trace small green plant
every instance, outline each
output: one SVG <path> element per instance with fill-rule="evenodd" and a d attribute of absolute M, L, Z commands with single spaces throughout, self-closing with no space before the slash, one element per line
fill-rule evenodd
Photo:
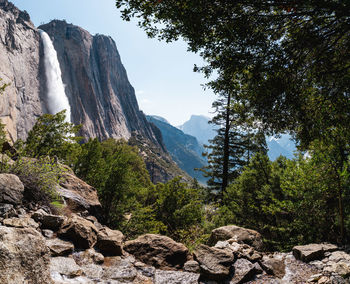
<path fill-rule="evenodd" d="M 25 199 L 32 201 L 43 202 L 48 205 L 50 204 L 59 206 L 61 198 L 57 190 L 58 185 L 62 180 L 62 178 L 65 168 L 56 163 L 54 159 L 49 157 L 42 157 L 38 159 L 28 158 L 22 157 L 17 160 L 14 165 L 9 167 L 9 172 L 18 176 L 25 186 Z"/>

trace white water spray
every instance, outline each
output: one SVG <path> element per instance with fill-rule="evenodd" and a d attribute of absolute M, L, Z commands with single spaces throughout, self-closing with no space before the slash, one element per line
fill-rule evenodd
<path fill-rule="evenodd" d="M 60 66 L 57 57 L 57 53 L 54 47 L 50 38 L 46 32 L 40 30 L 40 33 L 43 44 L 44 50 L 44 60 L 45 70 L 47 85 L 47 104 L 48 110 L 51 114 L 55 114 L 65 109 L 66 109 L 66 121 L 69 122 L 71 121 L 71 111 L 68 99 L 65 92 L 65 87 L 62 81 Z"/>

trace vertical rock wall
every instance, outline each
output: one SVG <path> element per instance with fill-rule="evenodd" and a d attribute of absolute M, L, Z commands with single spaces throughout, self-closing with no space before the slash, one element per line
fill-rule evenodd
<path fill-rule="evenodd" d="M 19 10 L 12 4 L 5 0 L 0 0 L 0 77 L 4 80 L 0 83 L 6 83 L 10 84 L 6 89 L 4 94 L 0 96 L 0 119 L 6 126 L 11 140 L 14 141 L 18 138 L 24 139 L 34 124 L 37 117 L 43 113 L 43 105 L 41 97 L 42 91 L 40 81 L 41 75 L 40 52 L 40 37 L 37 30 L 31 22 L 28 14 Z"/>

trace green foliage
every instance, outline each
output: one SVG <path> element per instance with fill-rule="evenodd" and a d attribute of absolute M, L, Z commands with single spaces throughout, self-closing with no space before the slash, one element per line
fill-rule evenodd
<path fill-rule="evenodd" d="M 147 207 L 155 200 L 152 184 L 143 160 L 139 155 L 137 148 L 129 145 L 123 140 L 116 141 L 112 138 L 100 143 L 97 139 L 93 139 L 82 145 L 82 151 L 78 158 L 74 169 L 77 175 L 96 188 L 104 211 L 105 222 L 112 227 L 120 229 L 127 235 L 134 236 L 138 234 L 144 233 L 146 228 L 153 232 L 158 232 L 163 226 L 154 219 L 151 207 Z M 136 223 L 142 220 L 143 225 Z"/>
<path fill-rule="evenodd" d="M 216 113 L 215 117 L 209 122 L 218 126 L 217 135 L 210 141 L 210 145 L 204 146 L 209 150 L 206 154 L 208 161 L 208 166 L 202 168 L 205 177 L 209 177 L 208 185 L 212 190 L 216 190 L 223 194 L 227 185 L 240 175 L 241 169 L 248 164 L 252 156 L 257 152 L 266 153 L 267 148 L 264 134 L 259 129 L 255 129 L 248 124 L 241 121 L 242 118 L 233 106 L 232 96 L 229 90 L 227 93 L 223 93 L 220 98 L 213 103 Z"/>
<path fill-rule="evenodd" d="M 209 84 L 217 94 L 232 87 L 233 82 L 238 82 L 242 91 L 235 94 L 233 99 L 239 103 L 244 103 L 246 107 L 243 111 L 254 115 L 264 126 L 278 131 L 294 129 L 302 140 L 309 140 L 310 136 L 323 134 L 321 126 L 323 123 L 337 127 L 341 125 L 349 130 L 349 99 L 349 65 L 350 61 L 349 50 L 349 1 L 317 1 L 313 0 L 288 2 L 274 1 L 217 1 L 205 0 L 201 1 L 185 0 L 168 1 L 138 0 L 116 0 L 116 6 L 121 9 L 123 18 L 128 21 L 132 17 L 137 18 L 140 27 L 144 29 L 149 36 L 171 41 L 181 38 L 187 40 L 190 51 L 199 52 L 208 65 L 196 69 L 208 76 L 215 71 L 219 76 Z"/>
<path fill-rule="evenodd" d="M 202 208 L 203 206 L 201 193 L 199 189 L 188 188 L 187 184 L 181 182 L 179 177 L 164 184 L 158 184 L 157 187 L 158 196 L 157 203 L 157 217 L 166 225 L 168 233 L 176 238 L 180 230 L 185 230 L 202 222 Z"/>
<path fill-rule="evenodd" d="M 215 226 L 220 226 L 232 223 L 257 230 L 262 233 L 269 249 L 284 249 L 289 250 L 293 245 L 327 241 L 335 243 L 342 241 L 341 226 L 341 212 L 339 212 L 339 184 L 349 184 L 348 174 L 339 175 L 337 168 L 333 166 L 334 161 L 330 149 L 320 144 L 315 144 L 309 158 L 304 158 L 302 154 L 296 160 L 288 160 L 282 157 L 272 162 L 265 156 L 259 154 L 255 156 L 237 179 L 228 187 L 224 199 L 225 205 L 220 208 L 218 215 L 214 217 Z M 346 203 L 344 210 L 347 217 L 350 208 Z M 342 192 L 345 197 L 350 194 Z"/>
<path fill-rule="evenodd" d="M 7 172 L 18 176 L 25 186 L 25 200 L 32 201 L 48 205 L 52 202 L 59 205 L 62 201 L 56 189 L 58 185 L 62 180 L 62 176 L 65 171 L 64 168 L 56 163 L 53 158 L 46 157 L 42 157 L 38 159 L 28 158 L 23 157 L 16 160 L 14 164 L 8 167 Z"/>
<path fill-rule="evenodd" d="M 0 84 L 0 94 L 1 96 L 4 92 L 7 86 L 9 86 L 9 84 Z M 0 78 L 0 83 L 2 80 L 2 78 Z"/>
<path fill-rule="evenodd" d="M 0 123 L 0 153 L 2 149 L 2 145 L 8 140 L 6 138 L 5 125 L 1 123 L 1 120 Z"/>
<path fill-rule="evenodd" d="M 55 156 L 59 159 L 63 160 L 66 164 L 70 165 L 75 162 L 80 150 L 80 146 L 77 142 L 82 138 L 74 136 L 79 130 L 81 128 L 65 121 L 65 110 L 64 110 L 54 115 L 50 114 L 45 114 L 38 118 L 38 119 L 32 130 L 29 132 L 28 137 L 25 143 L 24 154 L 28 156 L 34 157 L 49 156 L 53 157 Z"/>

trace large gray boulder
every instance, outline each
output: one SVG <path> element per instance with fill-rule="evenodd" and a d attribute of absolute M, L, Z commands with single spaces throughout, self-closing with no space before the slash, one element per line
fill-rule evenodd
<path fill-rule="evenodd" d="M 337 246 L 330 244 L 307 244 L 309 245 L 305 245 L 297 246 L 293 247 L 293 254 L 295 258 L 301 260 L 305 262 L 322 259 L 324 256 L 325 252 L 329 252 L 337 250 L 338 248 Z"/>
<path fill-rule="evenodd" d="M 58 236 L 62 238 L 73 242 L 75 247 L 79 249 L 87 249 L 94 246 L 97 240 L 97 230 L 93 223 L 83 218 L 76 215 L 72 215 L 63 225 L 61 229 L 58 233 Z"/>
<path fill-rule="evenodd" d="M 234 254 L 229 250 L 222 249 L 211 247 L 204 245 L 200 245 L 194 252 L 194 256 L 195 260 L 199 263 L 201 272 L 204 276 L 206 278 L 214 280 L 222 280 L 228 277 L 232 271 L 232 265 L 234 261 Z"/>
<path fill-rule="evenodd" d="M 40 223 L 41 230 L 42 229 L 49 229 L 55 232 L 59 230 L 63 224 L 66 219 L 66 217 L 64 216 L 48 214 L 44 210 L 40 209 L 33 213 L 32 218 L 36 221 Z"/>
<path fill-rule="evenodd" d="M 234 264 L 234 275 L 229 284 L 233 284 L 244 283 L 250 280 L 257 274 L 259 274 L 263 272 L 263 271 L 259 264 L 257 263 L 254 264 L 247 260 L 247 259 L 242 258 L 237 260 Z"/>
<path fill-rule="evenodd" d="M 97 237 L 97 242 L 95 246 L 102 254 L 107 255 L 122 255 L 123 251 L 123 242 L 124 236 L 120 231 L 116 230 L 112 230 L 107 227 L 105 227 L 99 231 Z"/>
<path fill-rule="evenodd" d="M 23 184 L 17 176 L 12 174 L 0 174 L 0 203 L 7 203 L 16 205 L 22 203 L 24 189 L 24 185 Z"/>
<path fill-rule="evenodd" d="M 46 244 L 47 246 L 50 250 L 52 256 L 64 256 L 68 255 L 72 253 L 74 249 L 74 245 L 72 243 L 55 238 L 56 239 L 52 239 L 46 240 Z"/>
<path fill-rule="evenodd" d="M 262 237 L 260 233 L 254 230 L 244 228 L 233 225 L 229 225 L 227 226 L 221 227 L 213 230 L 210 237 L 209 241 L 213 246 L 219 241 L 223 241 L 230 240 L 234 242 L 242 243 L 247 244 L 253 247 L 257 250 L 263 250 L 263 244 Z"/>
<path fill-rule="evenodd" d="M 168 237 L 159 235 L 151 234 L 147 234 L 142 236 L 141 236 L 135 240 L 129 241 L 126 242 L 124 248 L 125 250 L 143 262 L 154 266 L 158 268 L 175 268 L 182 267 L 187 260 L 188 256 L 188 250 L 183 244 L 175 242 L 175 241 Z"/>
<path fill-rule="evenodd" d="M 49 256 L 49 251 L 45 244 L 45 239 L 35 230 L 31 228 L 17 228 L 0 226 L 0 283 L 12 284 L 25 283 L 52 283 L 49 272 L 49 265 L 50 261 Z"/>

